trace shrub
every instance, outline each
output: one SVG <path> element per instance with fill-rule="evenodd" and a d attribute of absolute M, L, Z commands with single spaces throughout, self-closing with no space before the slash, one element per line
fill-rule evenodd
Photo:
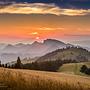
<path fill-rule="evenodd" d="M 81 68 L 80 72 L 85 73 L 86 69 L 87 71 L 87 66 L 85 65 L 84 64 Z"/>

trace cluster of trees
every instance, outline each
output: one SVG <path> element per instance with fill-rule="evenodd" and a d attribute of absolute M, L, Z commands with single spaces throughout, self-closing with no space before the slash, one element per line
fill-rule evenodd
<path fill-rule="evenodd" d="M 3 63 L 2 65 L 0 60 L 0 68 L 1 67 L 5 67 L 5 65 Z"/>
<path fill-rule="evenodd" d="M 90 68 L 89 68 L 85 65 L 84 64 L 81 68 L 80 72 L 90 75 Z"/>
<path fill-rule="evenodd" d="M 1 60 L 0 63 L 0 67 L 8 68 L 21 69 L 23 68 L 23 64 L 22 64 L 19 56 L 17 59 L 17 62 L 15 64 L 11 65 L 5 64 L 1 64 Z"/>
<path fill-rule="evenodd" d="M 47 71 L 51 71 L 55 72 L 59 69 L 60 65 L 61 67 L 63 63 L 59 60 L 54 61 L 50 61 L 38 62 L 37 61 L 35 62 L 30 63 L 26 64 L 22 64 L 19 56 L 17 59 L 17 60 L 16 64 L 10 65 L 6 64 L 2 66 L 1 64 L 0 64 L 2 67 L 16 69 L 25 69 L 36 70 Z"/>
<path fill-rule="evenodd" d="M 57 61 L 51 61 L 37 62 L 37 61 L 32 63 L 26 64 L 22 67 L 25 69 L 37 70 L 46 71 L 51 71 L 55 72 L 60 68 L 58 67 L 62 66 L 62 62 L 59 60 L 55 60 Z"/>

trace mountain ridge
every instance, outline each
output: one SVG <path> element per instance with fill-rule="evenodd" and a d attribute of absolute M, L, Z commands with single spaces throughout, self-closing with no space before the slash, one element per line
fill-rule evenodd
<path fill-rule="evenodd" d="M 68 48 L 58 49 L 52 52 L 46 54 L 46 55 L 40 57 L 40 59 L 39 57 L 37 61 L 40 62 L 46 61 L 50 60 L 48 61 L 59 60 L 57 59 L 61 60 L 65 60 L 69 61 L 67 60 L 79 62 L 84 61 L 85 62 L 86 61 L 90 61 L 90 52 L 87 50 L 80 47 L 66 47 Z"/>
<path fill-rule="evenodd" d="M 69 44 L 63 42 L 55 39 L 47 39 L 42 42 L 38 42 L 36 41 L 31 44 L 27 44 L 19 43 L 14 45 L 10 44 L 6 45 L 3 49 L 0 50 L 1 60 L 4 61 L 11 61 L 8 59 L 11 59 L 7 57 L 11 56 L 9 57 L 12 57 L 12 60 L 16 60 L 19 55 L 21 58 L 30 57 L 31 57 L 31 58 L 40 56 L 45 55 L 45 54 L 56 50 L 57 49 L 64 48 L 68 46 Z M 12 52 L 12 56 L 10 55 Z M 15 53 L 15 57 L 13 57 L 14 55 Z M 8 58 L 4 58 L 5 57 L 6 57 Z M 71 44 L 70 46 L 72 46 Z"/>

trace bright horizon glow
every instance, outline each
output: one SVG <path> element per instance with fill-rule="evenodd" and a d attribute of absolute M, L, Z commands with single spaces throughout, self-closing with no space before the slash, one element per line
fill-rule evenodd
<path fill-rule="evenodd" d="M 30 43 L 34 41 L 41 41 L 49 38 L 54 39 L 65 41 L 69 41 L 84 40 L 89 40 L 90 38 L 90 9 L 76 8 L 73 7 L 69 8 L 63 8 L 60 6 L 53 3 L 33 3 L 16 3 L 14 2 L 13 4 L 2 6 L 0 9 L 0 42 L 3 43 L 16 43 L 21 42 L 26 43 Z"/>

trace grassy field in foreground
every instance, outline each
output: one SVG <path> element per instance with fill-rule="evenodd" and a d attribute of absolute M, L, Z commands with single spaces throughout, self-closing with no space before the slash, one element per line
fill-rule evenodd
<path fill-rule="evenodd" d="M 90 78 L 88 77 L 73 75 L 65 74 L 61 73 L 47 72 L 36 71 L 26 70 L 14 70 L 14 69 L 12 70 L 8 69 L 0 68 L 0 83 L 4 83 L 7 87 L 8 85 L 8 90 L 90 90 Z"/>
<path fill-rule="evenodd" d="M 80 72 L 80 67 L 81 69 L 82 65 L 87 65 L 85 66 L 90 67 L 90 62 L 85 62 L 81 63 L 75 63 L 65 64 L 59 68 L 61 69 L 57 70 L 60 72 L 72 74 L 79 75 L 86 75 Z"/>

